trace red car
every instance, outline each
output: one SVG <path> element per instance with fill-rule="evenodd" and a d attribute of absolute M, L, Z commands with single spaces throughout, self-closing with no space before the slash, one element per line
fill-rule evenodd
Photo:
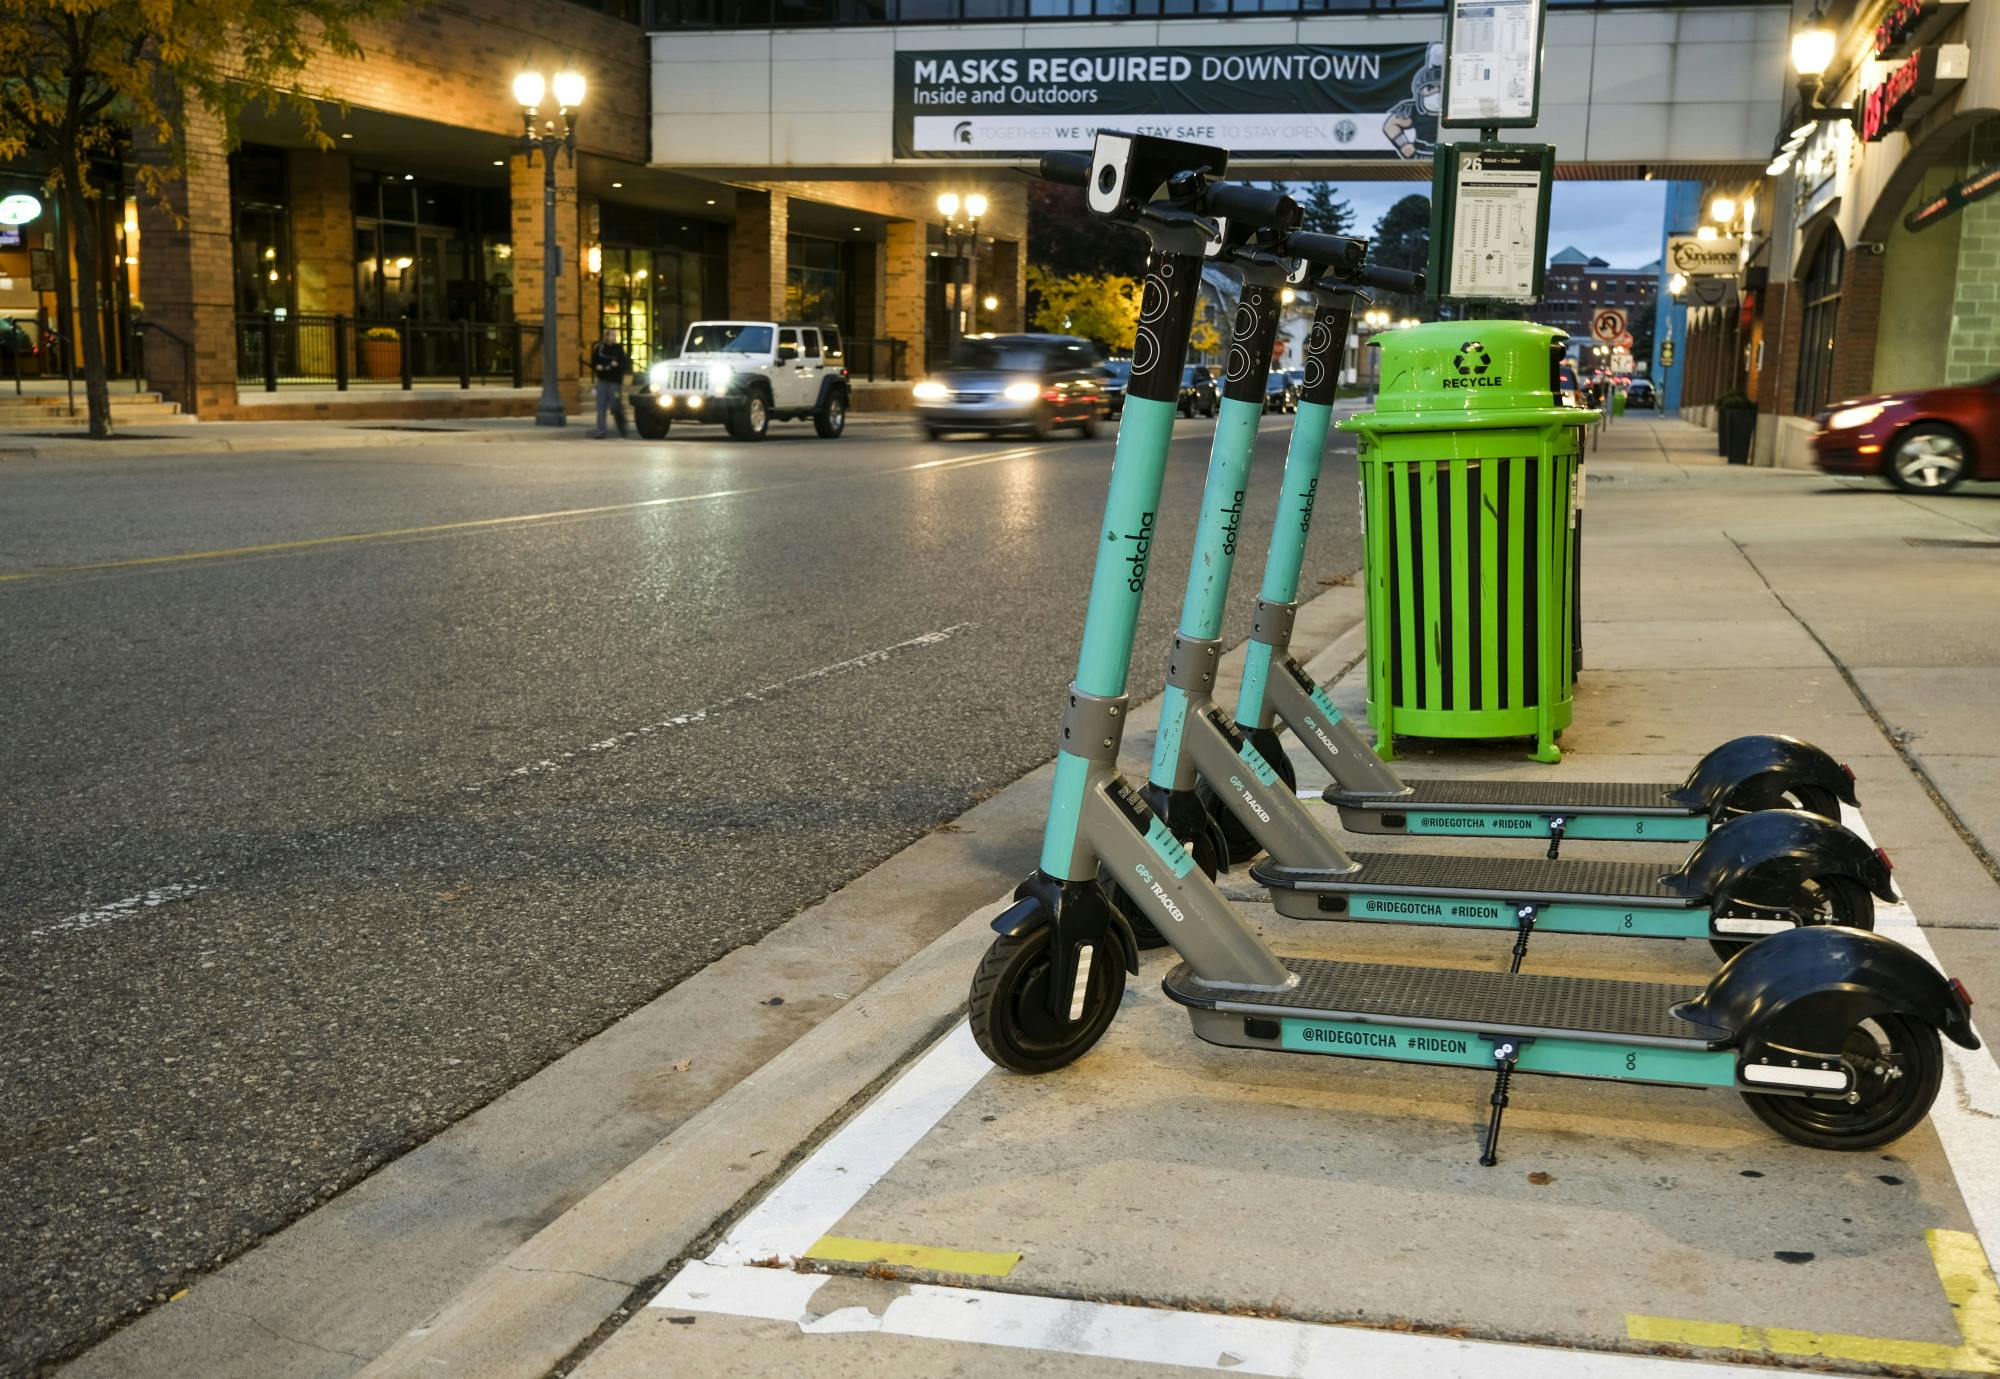
<path fill-rule="evenodd" d="M 1838 404 L 1819 417 L 1820 427 L 1812 442 L 1818 467 L 1831 474 L 1880 475 L 1901 490 L 1920 493 L 1943 493 L 1966 479 L 2000 479 L 2000 374 L 1978 382 L 1919 391 L 1879 395 Z"/>

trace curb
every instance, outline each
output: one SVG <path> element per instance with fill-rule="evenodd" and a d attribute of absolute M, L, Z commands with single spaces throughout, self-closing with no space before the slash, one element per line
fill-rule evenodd
<path fill-rule="evenodd" d="M 950 1024 L 963 1008 L 967 981 L 988 941 L 987 923 L 1010 899 L 1004 895 L 977 909 L 831 1015 L 478 1277 L 452 1300 L 358 1371 L 354 1379 L 539 1379 L 584 1344 L 639 1293 L 651 1291 L 708 1236 L 738 1214 Z M 1309 660 L 1316 672 L 1335 679 L 1362 655 L 1366 629 L 1358 619 Z M 1159 710 L 1158 695 L 1135 711 L 1128 732 L 1149 732 Z M 1008 788 L 1045 789 L 1046 762 Z M 1334 586 L 1303 605 L 1337 604 L 1354 590 Z M 1240 666 L 1241 645 L 1230 652 Z"/>

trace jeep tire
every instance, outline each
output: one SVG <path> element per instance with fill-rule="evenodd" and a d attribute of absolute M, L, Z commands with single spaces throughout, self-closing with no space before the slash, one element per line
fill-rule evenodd
<path fill-rule="evenodd" d="M 824 406 L 813 414 L 814 426 L 817 435 L 823 438 L 837 438 L 844 432 L 848 402 L 846 395 L 837 388 L 830 391 Z"/>
<path fill-rule="evenodd" d="M 729 413 L 726 425 L 731 436 L 740 441 L 755 442 L 765 440 L 770 420 L 770 402 L 768 396 L 762 389 L 754 387 L 745 392 Z"/>
<path fill-rule="evenodd" d="M 668 436 L 672 419 L 658 406 L 641 401 L 634 405 L 634 425 L 640 437 L 647 440 L 662 440 Z"/>

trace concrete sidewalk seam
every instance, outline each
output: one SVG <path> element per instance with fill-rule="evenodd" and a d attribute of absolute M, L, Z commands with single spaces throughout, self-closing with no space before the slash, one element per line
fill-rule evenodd
<path fill-rule="evenodd" d="M 1917 781 L 1935 808 L 1943 815 L 1966 848 L 1996 882 L 2000 882 L 2000 865 L 1941 791 L 1928 771 L 1893 730 L 1870 696 L 1833 649 L 1801 614 L 1786 601 L 1742 543 L 1725 531 L 1725 535 L 1774 599 L 1820 649 L 1891 748 Z"/>

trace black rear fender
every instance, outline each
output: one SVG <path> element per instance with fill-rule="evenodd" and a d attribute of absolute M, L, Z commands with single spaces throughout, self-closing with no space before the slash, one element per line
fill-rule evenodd
<path fill-rule="evenodd" d="M 836 376 L 823 379 L 814 410 L 824 410 L 834 398 L 838 397 L 851 408 L 851 398 L 849 385 L 845 379 Z"/>
<path fill-rule="evenodd" d="M 1669 798 L 1718 822 L 1754 798 L 1771 798 L 1793 784 L 1814 785 L 1831 791 L 1842 803 L 1857 804 L 1853 778 L 1846 768 L 1823 750 L 1803 740 L 1783 735 L 1751 735 L 1731 740 L 1713 749 L 1695 766 L 1684 783 Z"/>
<path fill-rule="evenodd" d="M 1740 1051 L 1739 1065 L 1797 1059 L 1810 1068 L 1815 1060 L 1838 1060 L 1848 1033 L 1865 1019 L 1884 1014 L 1902 1015 L 1928 1023 L 1965 1048 L 1980 1047 L 1962 991 L 1917 954 L 1881 934 L 1836 926 L 1815 926 L 1782 931 L 1742 949 L 1721 968 L 1701 996 L 1676 1008 L 1677 1015 L 1729 1035 Z"/>
<path fill-rule="evenodd" d="M 1898 900 L 1886 861 L 1867 842 L 1842 826 L 1801 810 L 1767 810 L 1731 817 L 1704 836 L 1671 884 L 1692 900 L 1704 899 L 1718 914 L 1734 903 L 1771 906 L 1787 905 L 1805 880 L 1836 876 L 1850 877 L 1887 904 Z"/>

